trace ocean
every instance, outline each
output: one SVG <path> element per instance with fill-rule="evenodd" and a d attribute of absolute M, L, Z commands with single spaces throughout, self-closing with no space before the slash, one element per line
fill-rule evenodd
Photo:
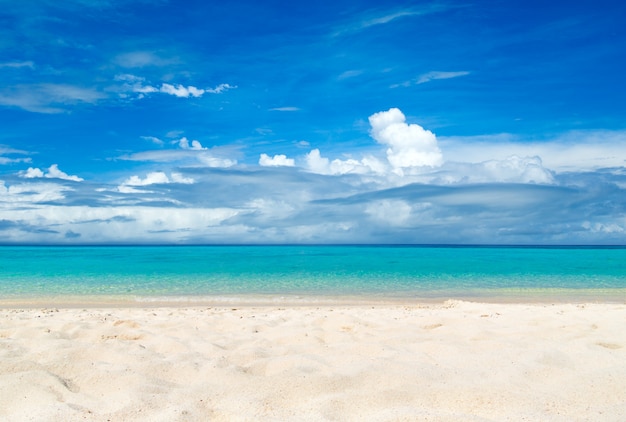
<path fill-rule="evenodd" d="M 9 301 L 45 300 L 51 302 L 64 298 L 92 300 L 152 301 L 255 300 L 355 298 L 401 300 L 407 299 L 474 298 L 493 299 L 524 298 L 530 299 L 561 298 L 626 302 L 626 247 L 509 247 L 445 246 L 0 246 L 0 300 Z"/>

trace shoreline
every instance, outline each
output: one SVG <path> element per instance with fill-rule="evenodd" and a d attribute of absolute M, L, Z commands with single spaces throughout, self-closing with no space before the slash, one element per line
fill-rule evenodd
<path fill-rule="evenodd" d="M 163 295 L 155 296 L 117 295 L 113 296 L 101 295 L 78 295 L 22 296 L 0 298 L 0 309 L 51 307 L 68 308 L 126 308 L 198 307 L 209 306 L 244 306 L 248 307 L 276 305 L 294 307 L 309 306 L 355 306 L 382 305 L 399 306 L 415 304 L 436 304 L 448 301 L 458 301 L 491 304 L 562 304 L 595 303 L 618 304 L 626 303 L 626 289 L 510 289 L 473 291 L 466 294 L 456 293 L 432 292 L 423 295 L 399 296 L 367 294 L 353 295 L 308 295 L 292 294 L 288 295 L 270 294 L 211 295 L 177 295 L 173 296 Z"/>

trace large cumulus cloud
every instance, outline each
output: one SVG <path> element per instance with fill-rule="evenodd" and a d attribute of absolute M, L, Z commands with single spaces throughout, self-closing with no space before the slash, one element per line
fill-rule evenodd
<path fill-rule="evenodd" d="M 435 167 L 441 165 L 443 161 L 442 154 L 438 146 L 436 136 L 431 132 L 416 124 L 407 124 L 405 116 L 398 108 L 392 108 L 387 111 L 378 112 L 370 116 L 371 134 L 376 141 L 388 147 L 386 153 L 388 161 L 396 172 L 402 173 L 404 169 L 423 166 Z"/>
<path fill-rule="evenodd" d="M 525 183 L 548 184 L 554 183 L 554 173 L 544 166 L 541 156 L 515 154 L 515 148 L 501 158 L 494 158 L 483 155 L 483 159 L 477 162 L 445 161 L 443 153 L 435 134 L 414 123 L 407 123 L 405 115 L 398 108 L 392 108 L 386 111 L 377 112 L 369 117 L 370 129 L 369 133 L 374 140 L 387 148 L 376 155 L 371 153 L 361 157 L 339 158 L 326 157 L 317 147 L 311 150 L 300 163 L 302 168 L 314 173 L 326 175 L 361 175 L 364 181 L 377 183 L 381 186 L 398 186 L 410 183 L 449 184 L 490 183 Z M 533 149 L 525 148 L 520 152 L 532 154 Z M 480 157 L 478 153 L 471 158 Z"/>

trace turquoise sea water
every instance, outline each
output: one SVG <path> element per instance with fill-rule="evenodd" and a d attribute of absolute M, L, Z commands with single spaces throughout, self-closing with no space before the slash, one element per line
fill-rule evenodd
<path fill-rule="evenodd" d="M 2 246 L 0 250 L 0 300 L 23 300 L 68 297 L 123 298 L 133 300 L 173 300 L 201 298 L 290 297 L 366 297 L 397 299 L 410 298 L 539 297 L 550 295 L 621 301 L 626 301 L 626 248 L 538 247 L 430 247 L 408 246 L 97 246 L 93 247 L 21 246 Z"/>

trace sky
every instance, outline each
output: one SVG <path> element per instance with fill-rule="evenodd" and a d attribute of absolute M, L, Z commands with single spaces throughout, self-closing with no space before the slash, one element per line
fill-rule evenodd
<path fill-rule="evenodd" d="M 626 244 L 626 3 L 619 1 L 494 1 L 490 0 L 261 2 L 249 0 L 217 1 L 79 0 L 0 0 L 0 244 L 390 244 Z"/>

